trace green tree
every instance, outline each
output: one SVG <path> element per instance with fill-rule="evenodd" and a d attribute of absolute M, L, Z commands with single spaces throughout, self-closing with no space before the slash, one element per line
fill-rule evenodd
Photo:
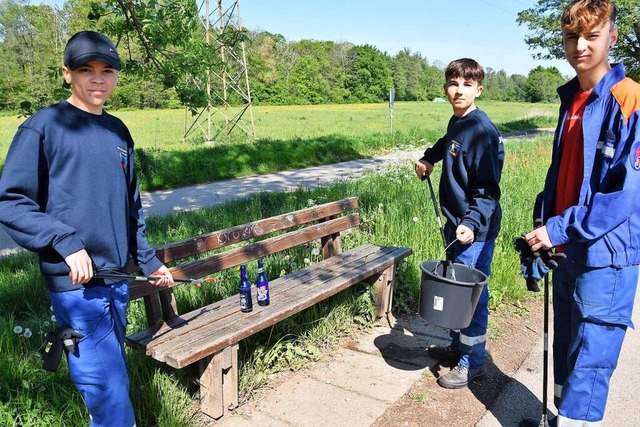
<path fill-rule="evenodd" d="M 554 102 L 558 101 L 558 96 L 556 91 L 557 87 L 561 85 L 565 82 L 564 78 L 556 67 L 551 67 L 547 68 L 539 66 L 529 72 L 525 88 L 525 97 L 528 102 Z"/>
<path fill-rule="evenodd" d="M 0 0 L 0 48 L 2 52 L 2 69 L 4 90 L 11 92 L 8 96 L 3 97 L 6 107 L 28 114 L 55 101 L 66 93 L 62 87 L 62 79 L 59 71 L 64 43 L 63 31 L 65 18 L 64 12 L 45 5 L 30 5 L 24 0 Z"/>
<path fill-rule="evenodd" d="M 426 100 L 426 95 L 423 83 L 423 77 L 429 65 L 426 59 L 422 57 L 420 53 L 411 53 L 410 49 L 404 48 L 391 59 L 391 67 L 393 78 L 396 99 L 403 101 L 407 101 Z"/>
<path fill-rule="evenodd" d="M 542 49 L 543 51 L 532 55 L 539 59 L 559 59 L 564 57 L 560 27 L 560 19 L 563 9 L 570 2 L 566 0 L 538 0 L 534 7 L 519 12 L 517 20 L 519 25 L 525 25 L 533 32 L 524 39 L 531 49 Z M 617 26 L 619 31 L 619 40 L 612 52 L 613 59 L 624 63 L 629 75 L 637 80 L 640 80 L 640 2 L 636 0 L 612 0 L 618 10 Z"/>
<path fill-rule="evenodd" d="M 371 45 L 363 45 L 361 46 L 355 46 L 350 52 L 349 62 L 347 66 L 347 72 L 346 87 L 349 91 L 349 101 L 354 102 L 382 102 L 388 99 L 388 92 L 392 85 L 392 81 L 389 57 Z"/>

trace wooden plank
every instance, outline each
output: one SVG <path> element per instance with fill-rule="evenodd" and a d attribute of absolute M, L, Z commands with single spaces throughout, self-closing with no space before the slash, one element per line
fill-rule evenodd
<path fill-rule="evenodd" d="M 358 203 L 356 196 L 345 199 L 311 207 L 245 224 L 205 234 L 162 246 L 156 249 L 157 256 L 164 264 L 197 254 L 220 248 L 247 240 L 290 228 L 294 226 L 306 224 L 353 210 L 357 209 Z"/>
<path fill-rule="evenodd" d="M 149 355 L 151 346 L 162 344 L 164 341 L 172 339 L 181 334 L 188 333 L 217 319 L 222 319 L 228 316 L 237 316 L 239 307 L 238 297 L 235 295 L 230 297 L 169 320 L 161 327 L 148 329 L 131 334 L 126 338 L 129 345 L 134 348 L 144 351 Z M 340 263 L 347 263 L 354 259 L 362 258 L 373 251 L 377 246 L 366 244 L 345 253 L 340 257 L 335 257 L 320 263 L 316 263 L 304 269 L 298 270 L 287 275 L 270 282 L 271 293 L 274 298 L 278 297 L 284 289 L 292 283 L 302 283 L 314 274 L 320 274 L 316 270 L 330 269 L 334 265 Z M 151 341 L 154 345 L 147 346 Z"/>
<path fill-rule="evenodd" d="M 144 303 L 145 311 L 147 322 L 147 327 L 152 327 L 161 323 L 163 319 L 162 316 L 162 310 L 160 301 L 158 296 L 153 294 L 144 297 Z"/>
<path fill-rule="evenodd" d="M 224 355 L 225 349 L 209 357 L 205 358 L 200 361 L 200 408 L 203 413 L 217 420 L 224 415 L 222 378 Z"/>
<path fill-rule="evenodd" d="M 293 282 L 283 295 L 288 293 L 292 298 L 277 297 L 273 298 L 270 306 L 254 308 L 254 312 L 238 314 L 209 322 L 194 332 L 179 335 L 174 339 L 148 349 L 155 359 L 163 360 L 172 367 L 183 367 L 219 349 L 233 344 L 275 323 L 317 303 L 375 274 L 380 273 L 411 253 L 409 248 L 386 248 L 380 247 L 378 253 L 372 253 L 352 262 L 342 265 L 338 263 L 331 270 L 320 269 L 303 283 Z"/>
<path fill-rule="evenodd" d="M 225 350 L 225 365 L 223 371 L 223 401 L 224 413 L 226 414 L 231 410 L 237 407 L 239 402 L 238 393 L 238 344 L 235 344 Z"/>
<path fill-rule="evenodd" d="M 359 225 L 359 214 L 351 214 L 319 224 L 311 225 L 301 229 L 266 239 L 257 243 L 251 244 L 188 263 L 170 269 L 175 278 L 197 278 L 206 276 L 253 260 L 319 239 L 324 236 L 330 235 Z M 129 287 L 130 299 L 133 300 L 157 292 L 164 289 L 179 285 L 179 283 L 163 286 L 158 286 L 148 282 L 135 282 Z"/>

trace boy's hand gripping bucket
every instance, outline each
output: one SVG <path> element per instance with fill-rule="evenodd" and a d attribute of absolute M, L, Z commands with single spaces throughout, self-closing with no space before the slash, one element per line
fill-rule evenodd
<path fill-rule="evenodd" d="M 419 314 L 426 322 L 445 328 L 459 330 L 469 326 L 483 288 L 487 284 L 488 277 L 480 271 L 468 266 L 456 263 L 447 265 L 444 261 L 425 261 L 420 264 L 422 272 Z M 454 274 L 449 274 L 443 278 L 444 268 L 453 270 Z"/>

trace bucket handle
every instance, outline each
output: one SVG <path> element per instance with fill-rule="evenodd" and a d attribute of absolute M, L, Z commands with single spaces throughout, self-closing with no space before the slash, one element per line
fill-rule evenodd
<path fill-rule="evenodd" d="M 437 259 L 433 270 L 432 273 L 434 273 L 437 271 L 438 267 L 441 263 L 441 259 L 444 254 L 446 254 L 446 253 L 451 246 L 456 243 L 457 240 L 454 239 L 451 243 L 448 244 L 440 254 Z M 472 263 L 467 267 L 475 268 L 475 263 L 473 262 L 476 258 L 476 249 L 474 245 L 472 244 L 476 242 L 472 242 L 471 247 L 473 251 L 472 255 Z"/>

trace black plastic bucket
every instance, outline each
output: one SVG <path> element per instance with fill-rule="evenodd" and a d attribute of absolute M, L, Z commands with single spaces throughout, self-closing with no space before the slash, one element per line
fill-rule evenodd
<path fill-rule="evenodd" d="M 455 263 L 447 266 L 445 261 L 423 261 L 421 265 L 422 275 L 419 314 L 426 322 L 442 327 L 456 330 L 466 328 L 470 323 L 482 291 L 488 280 L 487 276 L 477 269 L 461 264 Z M 447 272 L 447 277 L 442 277 L 445 267 L 452 269 L 455 274 L 452 277 L 451 272 Z"/>

